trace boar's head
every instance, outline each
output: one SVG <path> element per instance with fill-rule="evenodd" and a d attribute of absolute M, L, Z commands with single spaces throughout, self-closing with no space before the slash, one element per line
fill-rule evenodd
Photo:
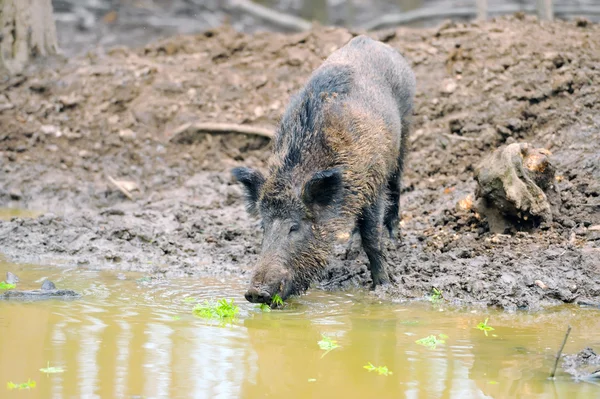
<path fill-rule="evenodd" d="M 251 302 L 270 304 L 276 293 L 284 300 L 291 295 L 302 293 L 321 272 L 326 264 L 329 246 L 326 231 L 323 226 L 340 212 L 342 193 L 342 172 L 337 167 L 308 174 L 308 179 L 294 178 L 289 174 L 273 171 L 267 179 L 257 170 L 242 167 L 232 170 L 234 178 L 243 184 L 246 196 L 247 209 L 250 214 L 260 217 L 263 234 L 260 257 L 253 271 L 249 287 L 245 295 L 246 299 Z"/>

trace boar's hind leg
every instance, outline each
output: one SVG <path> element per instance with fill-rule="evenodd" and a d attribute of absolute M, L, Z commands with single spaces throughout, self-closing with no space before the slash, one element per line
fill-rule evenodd
<path fill-rule="evenodd" d="M 369 267 L 373 282 L 373 287 L 389 283 L 389 278 L 386 270 L 385 259 L 382 246 L 382 214 L 384 210 L 384 201 L 378 200 L 373 204 L 368 206 L 364 209 L 360 218 L 359 217 L 358 225 L 361 237 L 362 245 L 369 259 Z"/>
<path fill-rule="evenodd" d="M 389 234 L 390 238 L 394 241 L 396 241 L 398 236 L 399 210 L 399 206 L 400 192 L 401 188 L 400 183 L 401 168 L 397 167 L 388 180 L 388 202 L 385 213 L 384 220 L 384 224 Z"/>
<path fill-rule="evenodd" d="M 384 218 L 384 224 L 389 234 L 390 238 L 395 242 L 398 238 L 399 211 L 400 205 L 401 179 L 403 169 L 406 146 L 410 125 L 410 120 L 405 120 L 402 125 L 400 154 L 397 160 L 396 167 L 388 179 L 388 203 Z"/>

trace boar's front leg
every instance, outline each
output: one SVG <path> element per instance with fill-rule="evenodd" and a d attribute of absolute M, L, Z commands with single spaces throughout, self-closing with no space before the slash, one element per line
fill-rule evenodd
<path fill-rule="evenodd" d="M 389 277 L 386 268 L 386 263 L 382 245 L 383 215 L 385 208 L 383 199 L 380 198 L 372 204 L 364 208 L 358 222 L 359 231 L 361 236 L 362 245 L 369 259 L 369 268 L 371 273 L 373 284 L 373 288 L 389 283 Z"/>

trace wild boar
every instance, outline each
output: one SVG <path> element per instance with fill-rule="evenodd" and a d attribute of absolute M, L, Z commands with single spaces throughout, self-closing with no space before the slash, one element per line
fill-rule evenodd
<path fill-rule="evenodd" d="M 266 177 L 257 170 L 241 166 L 231 171 L 235 179 L 243 184 L 248 211 L 261 219 L 263 236 L 261 253 L 245 297 L 250 302 L 270 303 L 276 293 L 283 299 L 306 291 L 311 283 L 320 276 L 326 265 L 336 238 L 340 233 L 359 232 L 363 248 L 367 254 L 373 286 L 389 283 L 382 243 L 384 227 L 395 240 L 399 222 L 400 183 L 413 105 L 416 81 L 410 66 L 400 53 L 388 45 L 361 35 L 354 38 L 343 47 L 332 53 L 324 63 L 313 72 L 306 85 L 291 100 L 278 126 Z"/>

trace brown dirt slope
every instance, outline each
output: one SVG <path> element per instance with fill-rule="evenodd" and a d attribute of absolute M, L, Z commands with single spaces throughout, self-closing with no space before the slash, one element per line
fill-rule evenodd
<path fill-rule="evenodd" d="M 270 144 L 265 138 L 231 134 L 190 136 L 182 144 L 167 141 L 180 126 L 189 122 L 225 122 L 274 127 L 290 96 L 324 58 L 352 37 L 348 30 L 321 28 L 295 35 L 265 33 L 247 37 L 225 27 L 198 35 L 172 38 L 134 51 L 122 48 L 89 54 L 57 67 L 38 68 L 0 83 L 0 206 L 17 206 L 45 212 L 35 219 L 14 218 L 0 223 L 0 252 L 17 261 L 77 264 L 85 267 L 136 270 L 168 274 L 217 274 L 245 278 L 260 245 L 255 221 L 245 215 L 239 188 L 231 182 L 228 170 L 234 165 L 264 166 Z M 600 304 L 600 26 L 579 21 L 542 24 L 531 18 L 516 16 L 479 25 L 447 24 L 432 30 L 401 29 L 373 34 L 400 50 L 412 62 L 418 79 L 417 106 L 402 200 L 402 242 L 388 250 L 394 285 L 378 294 L 391 299 L 422 298 L 438 287 L 446 299 L 465 303 L 529 309 L 564 302 Z M 544 230 L 493 236 L 478 213 L 455 206 L 474 190 L 473 169 L 479 160 L 499 145 L 516 141 L 550 149 L 557 173 L 554 223 Z M 346 253 L 340 247 L 320 286 L 329 290 L 367 285 L 366 256 L 357 250 Z M 137 183 L 132 202 L 108 183 L 108 176 Z"/>

